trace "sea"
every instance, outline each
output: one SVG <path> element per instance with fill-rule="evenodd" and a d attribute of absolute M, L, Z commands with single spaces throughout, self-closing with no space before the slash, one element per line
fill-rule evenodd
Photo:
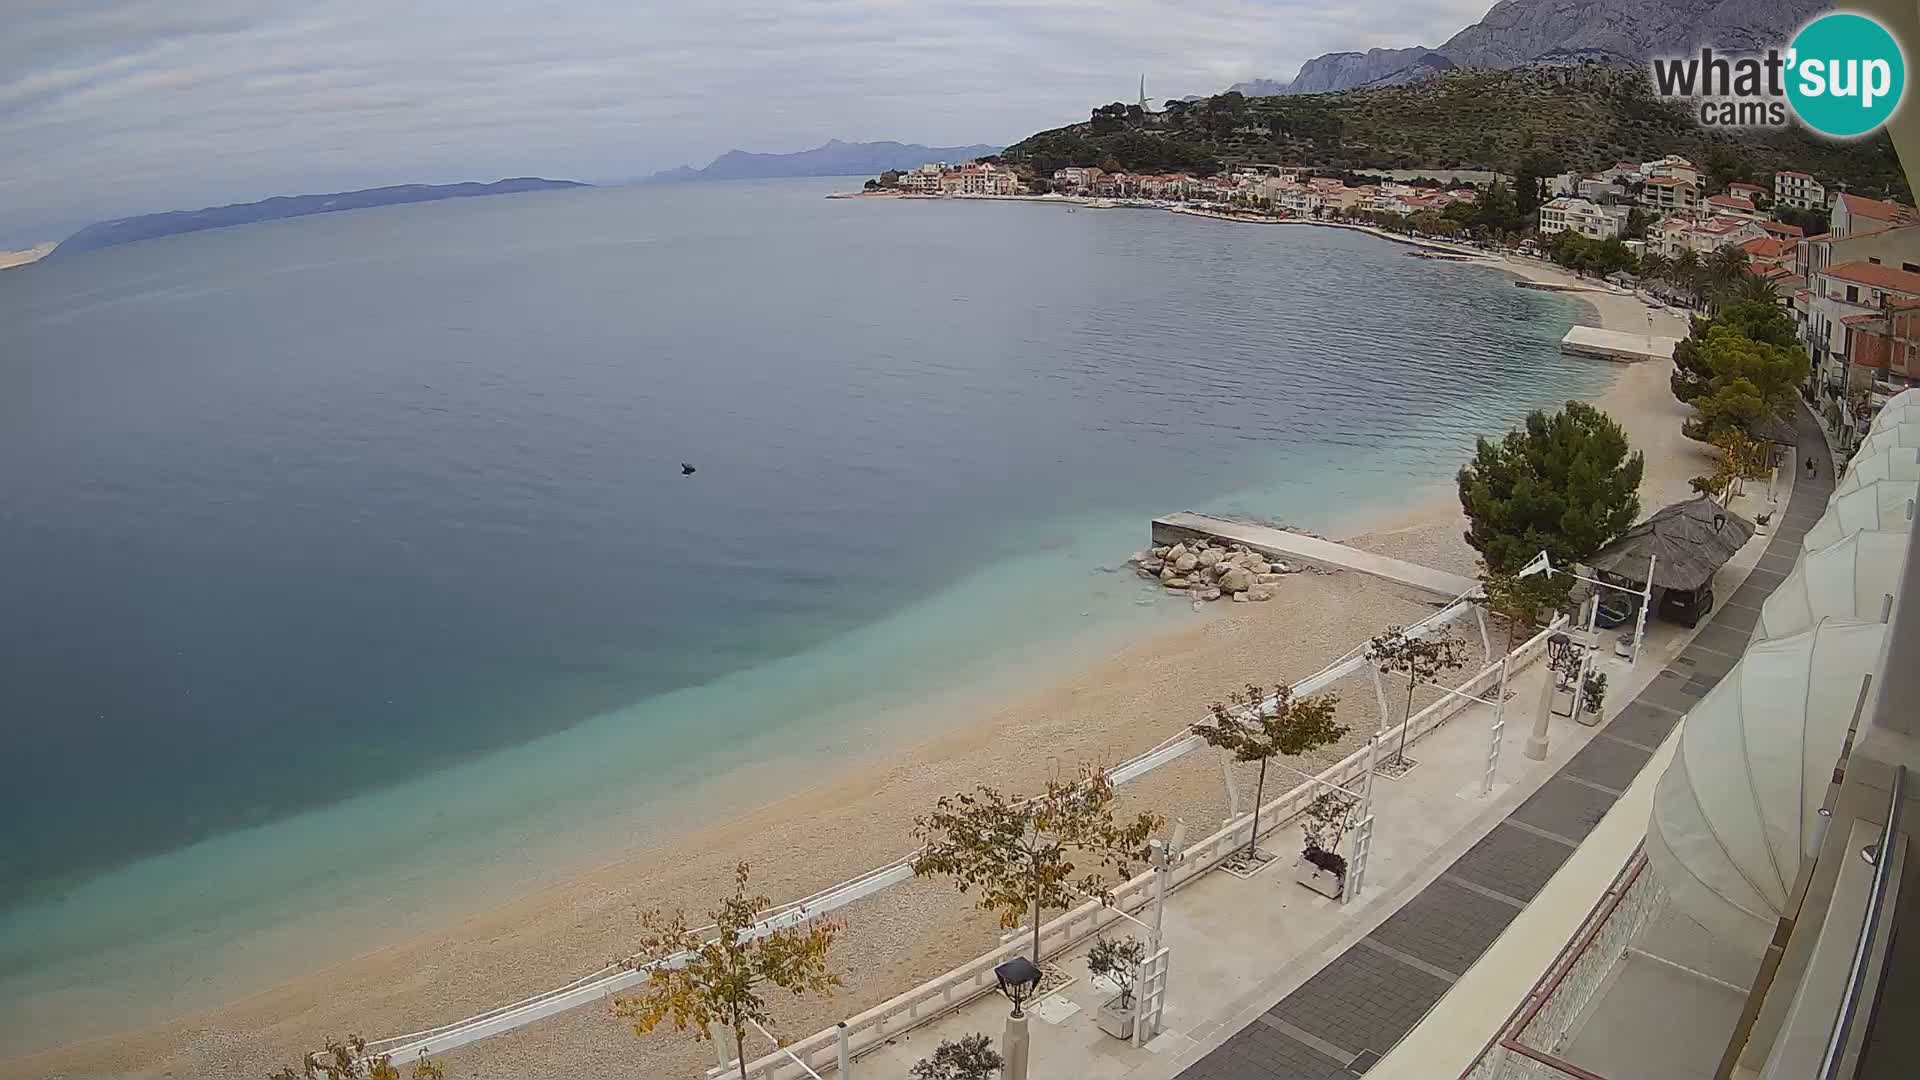
<path fill-rule="evenodd" d="M 994 202 L 823 198 L 858 181 L 809 179 L 568 190 L 345 212 L 146 241 L 0 272 L 0 1009 L 83 985 L 125 994 L 128 1013 L 0 1025 L 0 1054 L 86 1033 L 86 1025 L 227 999 L 319 964 L 339 938 L 283 933 L 280 948 L 235 951 L 249 933 L 327 923 L 366 947 L 526 890 L 622 843 L 594 823 L 684 804 L 705 780 L 747 763 L 793 760 L 797 777 L 928 734 L 918 703 L 962 685 L 992 691 L 1062 660 L 1199 616 L 1121 568 L 1157 514 L 1190 508 L 1341 534 L 1445 489 L 1478 435 L 1502 432 L 1529 409 L 1599 394 L 1612 373 L 1558 352 L 1573 304 L 1482 267 L 1411 258 L 1406 247 L 1348 230 L 1232 223 L 1158 211 Z"/>

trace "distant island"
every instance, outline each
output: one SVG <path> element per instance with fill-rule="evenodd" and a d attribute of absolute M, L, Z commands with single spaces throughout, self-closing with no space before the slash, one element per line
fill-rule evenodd
<path fill-rule="evenodd" d="M 739 179 L 869 175 L 893 170 L 906 171 L 928 163 L 966 161 L 998 154 L 1000 147 L 988 145 L 937 147 L 888 141 L 848 143 L 836 139 L 809 150 L 784 154 L 756 153 L 734 149 L 716 158 L 703 169 L 684 166 L 657 172 L 640 182 L 652 183 Z"/>
<path fill-rule="evenodd" d="M 487 183 L 470 182 L 439 185 L 409 184 L 335 193 L 272 197 L 264 200 L 188 211 L 174 211 L 130 217 L 92 224 L 74 233 L 55 247 L 50 258 L 111 247 L 158 237 L 287 218 L 388 205 L 591 186 L 579 182 L 522 177 Z"/>

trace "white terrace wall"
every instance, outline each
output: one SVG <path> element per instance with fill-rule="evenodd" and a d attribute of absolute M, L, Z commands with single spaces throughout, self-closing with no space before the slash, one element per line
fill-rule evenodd
<path fill-rule="evenodd" d="M 996 989 L 994 967 L 1017 955 L 1024 955 L 1031 939 L 1022 936 L 872 1008 L 749 1063 L 748 1080 L 806 1080 L 808 1068 L 822 1075 L 836 1068 L 842 1032 L 854 1058 Z M 1364 782 L 1370 748 L 1364 747 L 1259 808 L 1262 836 L 1292 824 L 1328 783 L 1352 789 Z M 1247 843 L 1254 816 L 1249 811 L 1209 836 L 1189 845 L 1171 876 L 1170 889 L 1177 889 L 1210 870 Z M 1041 925 L 1041 955 L 1054 956 L 1072 949 L 1121 916 L 1098 901 L 1089 901 Z M 1406 721 L 1409 743 L 1419 740 L 1474 703 L 1455 693 L 1419 712 Z M 1151 902 L 1154 872 L 1148 871 L 1116 887 L 1112 906 L 1132 914 Z M 1547 637 L 1565 622 L 1559 620 L 1510 653 L 1509 678 L 1544 655 Z M 1496 661 L 1455 688 L 1461 694 L 1484 697 L 1498 687 L 1500 666 Z M 1403 725 L 1396 724 L 1375 736 L 1383 747 L 1398 738 Z"/>

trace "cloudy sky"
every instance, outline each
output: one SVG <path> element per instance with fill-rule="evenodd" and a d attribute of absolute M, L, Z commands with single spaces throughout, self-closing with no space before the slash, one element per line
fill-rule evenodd
<path fill-rule="evenodd" d="M 737 148 L 790 152 L 836 137 L 948 144 L 1012 141 L 1035 130 L 1083 118 L 1088 107 L 1127 96 L 1142 71 L 1154 97 L 1214 91 L 1247 76 L 1287 77 L 1309 56 L 1338 49 L 1437 43 L 1482 14 L 1487 0 L 712 0 L 538 3 L 424 0 L 330 0 L 326 4 L 223 0 L 0 0 L 0 240 L 114 216 L 314 190 L 534 174 L 609 182 Z"/>

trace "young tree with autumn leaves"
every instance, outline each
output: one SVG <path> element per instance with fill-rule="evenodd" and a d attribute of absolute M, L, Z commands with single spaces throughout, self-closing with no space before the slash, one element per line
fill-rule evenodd
<path fill-rule="evenodd" d="M 736 866 L 734 892 L 709 914 L 712 929 L 690 929 L 683 912 L 664 915 L 656 909 L 644 913 L 637 958 L 628 965 L 649 968 L 649 976 L 636 993 L 615 999 L 614 1015 L 631 1023 L 636 1036 L 648 1035 L 669 1018 L 677 1031 L 693 1031 L 698 1040 L 713 1040 L 716 1025 L 731 1033 L 740 1078 L 747 1078 L 744 1044 L 749 1025 L 768 1025 L 774 1022 L 765 994 L 770 989 L 784 990 L 797 997 L 813 994 L 829 995 L 843 980 L 828 968 L 826 956 L 842 926 L 828 919 L 808 919 L 798 925 L 769 929 L 755 929 L 772 905 L 768 897 L 748 894 L 749 864 Z"/>
<path fill-rule="evenodd" d="M 1040 929 L 1046 909 L 1066 910 L 1087 897 L 1108 897 L 1107 871 L 1125 880 L 1148 856 L 1148 840 L 1164 821 L 1154 813 L 1141 813 L 1129 824 L 1115 821 L 1113 783 L 1103 770 L 1087 768 L 1073 781 L 1048 780 L 1044 793 L 1028 798 L 1013 798 L 989 786 L 941 798 L 932 812 L 915 819 L 914 836 L 925 844 L 912 866 L 916 876 L 952 877 L 962 893 L 979 890 L 978 907 L 997 914 L 1001 927 L 1011 929 L 1030 913 L 1033 925 L 1033 963 L 1041 964 Z"/>
<path fill-rule="evenodd" d="M 1210 708 L 1212 722 L 1192 725 L 1192 731 L 1210 745 L 1233 753 L 1238 761 L 1259 764 L 1252 825 L 1247 854 L 1250 860 L 1257 859 L 1259 816 L 1269 762 L 1275 757 L 1295 757 L 1337 742 L 1350 730 L 1334 721 L 1339 698 L 1331 693 L 1296 699 L 1290 686 L 1283 684 L 1275 686 L 1270 697 L 1262 687 L 1249 684 L 1244 693 L 1231 695 L 1228 703 L 1215 702 Z"/>

